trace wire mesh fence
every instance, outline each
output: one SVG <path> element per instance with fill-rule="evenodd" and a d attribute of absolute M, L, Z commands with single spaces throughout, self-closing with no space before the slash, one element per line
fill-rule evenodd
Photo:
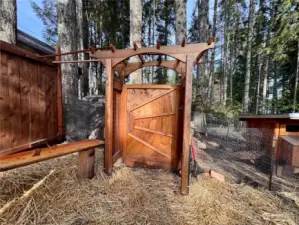
<path fill-rule="evenodd" d="M 197 114 L 194 111 L 192 125 L 194 137 L 193 142 L 196 150 L 198 165 L 204 170 L 214 170 L 224 175 L 227 180 L 238 183 L 245 183 L 255 187 L 267 188 L 273 191 L 285 191 L 294 192 L 299 190 L 299 176 L 294 172 L 294 168 L 285 162 L 278 162 L 277 155 L 273 147 L 274 139 L 274 130 L 263 128 L 247 128 L 246 123 L 238 120 L 238 118 L 232 118 L 218 117 L 211 114 Z M 291 151 L 283 147 L 284 151 L 291 152 Z M 280 164 L 284 164 L 282 170 Z"/>

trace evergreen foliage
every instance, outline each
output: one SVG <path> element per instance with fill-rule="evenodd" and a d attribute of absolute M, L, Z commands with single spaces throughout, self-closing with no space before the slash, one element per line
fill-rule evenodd
<path fill-rule="evenodd" d="M 198 91 L 199 85 L 194 86 L 194 93 L 200 93 L 206 111 L 219 109 L 232 110 L 239 113 L 244 108 L 245 84 L 246 73 L 250 72 L 249 83 L 248 108 L 245 112 L 253 114 L 292 112 L 292 110 L 299 111 L 299 105 L 296 100 L 299 95 L 295 83 L 298 79 L 298 57 L 299 51 L 298 47 L 299 33 L 299 0 L 262 0 L 254 1 L 252 17 L 249 17 L 250 7 L 248 0 L 218 0 L 216 7 L 215 41 L 216 45 L 215 54 L 208 54 L 208 58 L 205 62 L 209 77 L 209 89 L 208 93 Z M 88 17 L 89 45 L 96 46 L 106 46 L 111 43 L 118 48 L 130 48 L 129 32 L 130 32 L 129 0 L 116 0 L 112 1 L 104 0 L 82 0 L 87 4 L 86 11 Z M 176 17 L 174 0 L 142 0 L 142 21 L 142 46 L 155 46 L 159 39 L 162 45 L 174 44 Z M 31 4 L 37 16 L 41 18 L 45 26 L 44 37 L 50 44 L 55 44 L 57 40 L 57 18 L 56 1 L 50 0 L 43 0 L 40 6 L 32 0 Z M 143 83 L 175 83 L 176 79 L 174 73 L 164 68 L 143 68 Z M 202 15 L 201 8 L 202 1 L 194 0 L 191 22 L 188 31 L 188 43 L 199 42 L 200 36 L 199 27 L 204 25 L 199 20 L 199 15 Z M 207 0 L 209 7 L 209 18 L 206 23 L 209 35 L 214 34 L 212 12 L 215 0 Z M 96 75 L 102 88 L 103 73 L 103 67 L 97 66 Z M 145 61 L 158 60 L 158 56 L 146 56 Z M 201 79 L 194 74 L 194 84 Z M 249 30 L 252 32 L 252 39 L 248 42 Z M 251 54 L 247 54 L 249 42 L 251 46 Z M 170 57 L 163 56 L 161 60 L 170 60 Z M 214 60 L 211 68 L 212 56 Z"/>

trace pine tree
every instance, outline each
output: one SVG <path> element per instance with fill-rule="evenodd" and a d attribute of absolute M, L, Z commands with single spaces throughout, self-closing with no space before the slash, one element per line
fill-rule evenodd
<path fill-rule="evenodd" d="M 43 31 L 43 37 L 47 43 L 48 42 L 51 46 L 52 44 L 54 47 L 57 42 L 58 36 L 58 24 L 57 5 L 57 1 L 55 0 L 42 0 L 41 5 L 41 6 L 32 0 L 29 1 L 31 1 L 31 5 L 33 9 L 36 14 L 42 21 L 45 27 Z"/>
<path fill-rule="evenodd" d="M 141 0 L 130 0 L 130 40 L 131 44 L 136 43 L 138 47 L 143 47 L 141 46 L 142 40 L 142 5 Z M 140 84 L 143 82 L 142 79 L 142 70 L 137 70 L 130 75 L 131 83 L 134 84 Z M 139 57 L 135 57 L 130 61 L 133 62 L 137 62 L 141 61 L 137 58 Z"/>
<path fill-rule="evenodd" d="M 12 0 L 4 1 L 6 0 L 1 0 L 0 3 L 0 22 L 1 20 L 0 27 L 0 40 L 4 41 L 11 44 L 16 44 L 16 26 L 17 22 L 16 13 L 16 0 Z"/>
<path fill-rule="evenodd" d="M 77 32 L 76 34 L 77 26 L 76 9 L 76 5 L 74 0 L 57 0 L 58 13 L 59 17 L 58 24 L 58 29 L 59 43 L 61 47 L 61 52 L 67 52 L 76 51 L 78 46 L 77 39 Z M 78 75 L 77 77 L 78 68 L 77 64 L 66 64 L 61 64 L 62 74 L 62 91 L 64 107 L 64 113 L 66 124 L 66 131 L 70 136 L 74 131 L 74 124 L 75 122 L 70 114 L 72 111 L 76 110 L 76 104 L 78 97 Z M 77 55 L 72 55 L 62 56 L 62 60 L 77 60 Z M 69 10 L 64 10 L 67 8 Z"/>
<path fill-rule="evenodd" d="M 88 47 L 88 38 L 89 40 L 88 34 L 89 36 L 88 28 L 87 13 L 86 4 L 86 0 L 76 0 L 77 12 L 77 16 L 78 32 L 78 49 L 87 49 Z M 80 67 L 82 72 L 79 79 L 80 84 L 79 89 L 79 97 L 82 98 L 88 95 L 89 91 L 88 67 L 89 63 L 80 63 L 79 66 Z M 79 59 L 82 60 L 86 60 L 90 59 L 88 53 L 80 53 L 82 54 L 78 54 Z"/>
<path fill-rule="evenodd" d="M 248 21 L 248 33 L 247 44 L 246 63 L 246 69 L 245 80 L 244 95 L 243 110 L 246 114 L 248 112 L 249 108 L 250 99 L 249 96 L 250 81 L 251 69 L 251 54 L 252 48 L 251 50 L 252 40 L 253 31 L 254 13 L 254 0 L 250 0 L 249 10 Z"/>

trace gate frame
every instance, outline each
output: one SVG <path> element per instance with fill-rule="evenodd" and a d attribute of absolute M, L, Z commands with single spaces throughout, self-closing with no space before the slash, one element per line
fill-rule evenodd
<path fill-rule="evenodd" d="M 182 147 L 181 170 L 181 194 L 185 195 L 189 193 L 189 156 L 191 111 L 192 95 L 192 78 L 193 66 L 199 62 L 205 52 L 209 49 L 213 49 L 215 44 L 211 41 L 207 43 L 190 44 L 186 45 L 184 40 L 181 45 L 169 46 L 160 46 L 159 41 L 156 47 L 144 48 L 138 48 L 137 44 L 133 42 L 133 48 L 118 50 L 112 45 L 110 45 L 110 50 L 100 51 L 102 50 L 90 51 L 89 56 L 96 58 L 103 63 L 106 68 L 106 98 L 105 121 L 105 171 L 108 175 L 112 175 L 113 163 L 120 155 L 113 157 L 113 143 L 114 139 L 113 134 L 113 87 L 117 88 L 121 90 L 125 82 L 124 80 L 126 76 L 138 69 L 150 66 L 156 66 L 169 68 L 181 74 L 181 84 L 183 89 L 182 94 L 184 95 L 183 108 L 183 137 L 177 137 L 182 139 L 183 144 Z M 154 62 L 145 62 L 143 55 L 159 55 L 159 60 Z M 141 61 L 138 63 L 127 63 L 127 59 L 134 56 L 138 56 Z M 119 80 L 120 85 L 114 84 L 114 71 L 117 71 L 120 76 Z M 175 58 L 175 60 L 166 61 L 162 61 L 162 55 L 166 55 Z M 121 96 L 122 101 L 123 103 L 125 97 Z M 120 126 L 123 133 L 124 126 Z M 122 102 L 120 107 L 124 107 Z M 122 137 L 119 141 L 122 142 Z"/>

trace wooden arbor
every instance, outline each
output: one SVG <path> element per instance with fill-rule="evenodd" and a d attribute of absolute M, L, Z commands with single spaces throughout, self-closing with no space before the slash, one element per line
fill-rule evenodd
<path fill-rule="evenodd" d="M 102 51 L 100 50 L 90 49 L 90 56 L 96 58 L 104 64 L 106 68 L 106 101 L 105 124 L 105 172 L 111 175 L 113 164 L 119 157 L 123 157 L 125 164 L 132 166 L 137 165 L 175 170 L 181 169 L 181 194 L 188 194 L 189 190 L 189 161 L 190 125 L 192 94 L 192 77 L 193 65 L 199 62 L 204 53 L 209 49 L 214 48 L 214 43 L 202 43 L 185 45 L 185 41 L 179 46 L 160 46 L 159 41 L 156 47 L 144 48 L 139 48 L 135 43 L 132 49 L 117 50 L 113 45 L 110 45 L 110 49 Z M 149 66 L 162 66 L 173 70 L 181 74 L 181 85 L 177 86 L 163 85 L 125 85 L 124 78 L 137 69 Z M 143 55 L 159 55 L 160 60 L 152 62 L 145 62 Z M 140 63 L 127 63 L 125 60 L 133 56 L 139 56 Z M 168 61 L 161 61 L 162 55 L 166 55 L 176 59 Z M 118 71 L 119 77 L 114 77 L 114 71 Z M 159 127 L 163 130 L 152 129 Z M 150 112 L 150 114 L 143 115 L 146 112 Z"/>

